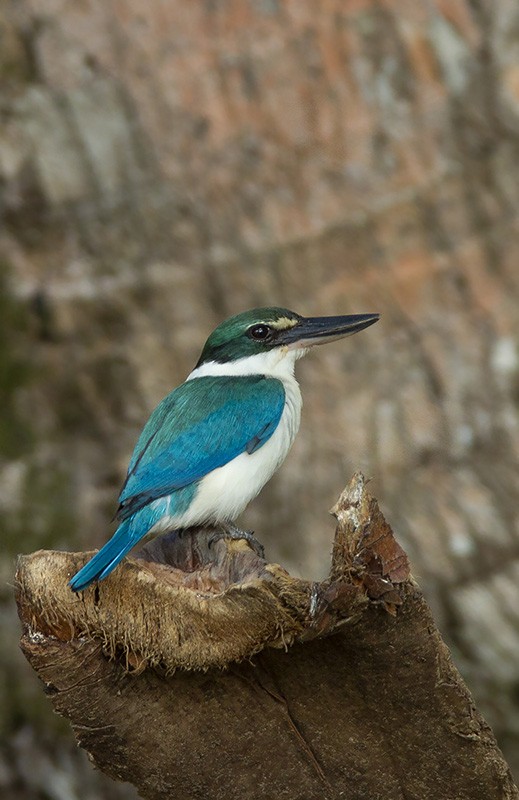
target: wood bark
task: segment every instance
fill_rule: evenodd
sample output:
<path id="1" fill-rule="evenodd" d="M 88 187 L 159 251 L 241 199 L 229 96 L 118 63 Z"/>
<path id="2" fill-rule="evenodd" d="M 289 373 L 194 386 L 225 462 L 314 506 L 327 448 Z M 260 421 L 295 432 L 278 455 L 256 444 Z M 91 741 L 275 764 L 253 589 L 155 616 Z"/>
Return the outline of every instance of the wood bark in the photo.
<path id="1" fill-rule="evenodd" d="M 131 781 L 147 800 L 181 797 L 190 800 L 256 798 L 376 800 L 511 800 L 519 795 L 490 728 L 479 714 L 441 638 L 419 588 L 409 574 L 408 560 L 358 473 L 332 510 L 338 521 L 329 578 L 318 583 L 290 577 L 286 571 L 259 558 L 244 541 L 219 540 L 209 547 L 208 531 L 192 530 L 181 537 L 169 534 L 144 547 L 135 558 L 128 558 L 107 580 L 77 596 L 71 594 L 66 580 L 88 555 L 42 551 L 20 558 L 17 575 L 17 601 L 24 628 L 21 648 L 45 686 L 56 710 L 70 719 L 77 738 L 96 764 L 112 777 Z"/>
<path id="2" fill-rule="evenodd" d="M 226 315 L 257 305 L 280 304 L 311 315 L 376 310 L 383 319 L 370 333 L 328 347 L 297 365 L 305 402 L 301 431 L 286 465 L 248 510 L 242 524 L 261 532 L 269 557 L 302 574 L 322 577 L 327 567 L 329 533 L 318 512 L 338 494 L 341 475 L 360 464 L 387 505 L 441 630 L 514 769 L 519 773 L 519 427 L 517 414 L 519 378 L 519 101 L 517 0 L 326 0 L 214 0 L 210 2 L 7 0 L 0 9 L 0 505 L 3 527 L 0 664 L 0 793 L 13 800 L 52 795 L 52 780 L 73 783 L 76 800 L 123 797 L 75 757 L 74 745 L 49 731 L 55 718 L 38 705 L 39 689 L 17 651 L 18 624 L 10 590 L 15 553 L 44 547 L 84 549 L 102 545 L 134 442 L 153 405 L 189 372 L 209 331 Z"/>

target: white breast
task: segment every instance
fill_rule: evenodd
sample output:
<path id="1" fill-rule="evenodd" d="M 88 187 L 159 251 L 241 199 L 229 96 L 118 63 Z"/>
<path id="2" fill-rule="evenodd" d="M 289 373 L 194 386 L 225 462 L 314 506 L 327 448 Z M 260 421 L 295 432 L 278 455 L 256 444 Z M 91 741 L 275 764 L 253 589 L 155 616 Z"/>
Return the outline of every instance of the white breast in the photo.
<path id="1" fill-rule="evenodd" d="M 207 521 L 233 521 L 259 492 L 285 459 L 298 431 L 300 420 L 302 401 L 300 390 L 293 373 L 296 354 L 291 350 L 267 355 L 261 363 L 257 363 L 258 357 L 251 358 L 225 365 L 219 364 L 205 364 L 189 376 L 190 379 L 210 374 L 228 374 L 241 375 L 262 373 L 282 380 L 285 390 L 285 404 L 279 424 L 270 439 L 252 454 L 243 453 L 225 465 L 212 471 L 200 481 L 197 493 L 188 510 L 176 523 L 181 526 L 200 524 Z"/>

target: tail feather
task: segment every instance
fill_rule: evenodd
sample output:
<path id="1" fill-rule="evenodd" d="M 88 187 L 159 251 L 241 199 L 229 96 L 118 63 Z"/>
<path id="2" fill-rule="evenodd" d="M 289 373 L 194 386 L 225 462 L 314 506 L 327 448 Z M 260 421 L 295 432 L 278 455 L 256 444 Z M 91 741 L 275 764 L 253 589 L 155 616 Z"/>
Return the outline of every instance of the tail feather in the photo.
<path id="1" fill-rule="evenodd" d="M 104 579 L 117 565 L 142 536 L 146 531 L 136 537 L 131 518 L 122 523 L 112 537 L 91 560 L 86 563 L 70 580 L 69 585 L 74 592 L 82 591 L 95 581 Z"/>

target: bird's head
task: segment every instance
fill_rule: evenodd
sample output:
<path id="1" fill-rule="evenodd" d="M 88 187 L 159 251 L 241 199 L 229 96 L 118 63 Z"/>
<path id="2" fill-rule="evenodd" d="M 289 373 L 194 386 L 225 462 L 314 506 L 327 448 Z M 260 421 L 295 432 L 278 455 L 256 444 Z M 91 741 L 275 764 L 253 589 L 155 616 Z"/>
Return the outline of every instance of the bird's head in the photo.
<path id="1" fill-rule="evenodd" d="M 323 317 L 304 317 L 288 309 L 275 307 L 253 309 L 229 318 L 218 326 L 208 338 L 197 365 L 196 370 L 207 364 L 225 364 L 240 363 L 244 371 L 264 372 L 266 366 L 278 363 L 287 355 L 292 363 L 311 347 L 336 340 L 360 331 L 376 322 L 379 318 L 379 314 L 364 314 Z"/>

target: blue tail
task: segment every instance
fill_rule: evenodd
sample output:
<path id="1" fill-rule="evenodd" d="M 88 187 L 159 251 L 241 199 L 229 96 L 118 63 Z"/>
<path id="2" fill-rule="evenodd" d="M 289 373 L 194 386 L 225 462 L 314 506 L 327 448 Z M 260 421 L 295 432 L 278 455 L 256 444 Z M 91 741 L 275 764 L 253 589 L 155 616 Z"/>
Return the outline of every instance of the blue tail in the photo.
<path id="1" fill-rule="evenodd" d="M 113 570 L 126 554 L 146 533 L 146 528 L 139 527 L 139 533 L 136 532 L 134 523 L 135 519 L 131 517 L 122 523 L 112 537 L 93 558 L 78 571 L 69 582 L 71 588 L 75 593 L 84 590 L 93 582 L 102 580 Z"/>

